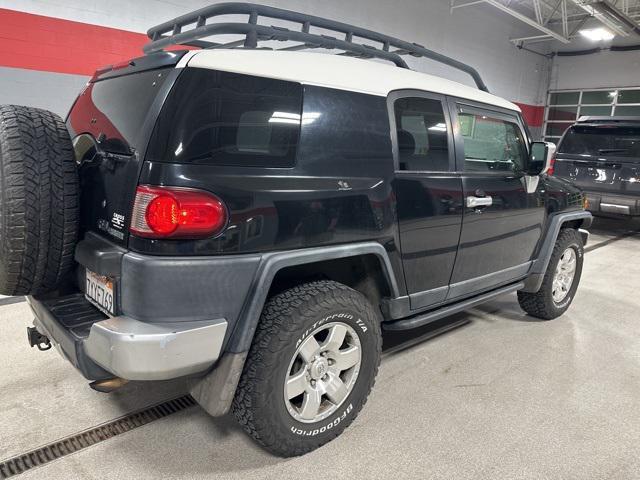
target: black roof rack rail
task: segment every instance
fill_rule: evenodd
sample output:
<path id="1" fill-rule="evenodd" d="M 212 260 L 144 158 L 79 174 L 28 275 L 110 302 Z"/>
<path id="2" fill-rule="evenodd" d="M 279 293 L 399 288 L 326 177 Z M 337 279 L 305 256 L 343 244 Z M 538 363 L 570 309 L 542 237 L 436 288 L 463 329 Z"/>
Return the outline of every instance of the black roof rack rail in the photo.
<path id="1" fill-rule="evenodd" d="M 489 91 L 477 70 L 464 63 L 428 49 L 418 44 L 408 42 L 363 28 L 319 17 L 283 9 L 249 3 L 231 2 L 212 5 L 174 19 L 151 28 L 146 32 L 151 41 L 144 46 L 144 52 L 148 54 L 172 45 L 183 45 L 204 48 L 258 48 L 259 42 L 274 40 L 299 42 L 298 45 L 286 47 L 280 50 L 298 50 L 319 48 L 343 50 L 342 55 L 364 58 L 376 58 L 390 61 L 403 68 L 410 68 L 401 56 L 423 57 L 447 65 L 470 75 L 480 90 Z M 259 17 L 282 20 L 301 24 L 300 30 L 258 24 Z M 207 23 L 209 19 L 224 15 L 249 15 L 247 23 L 231 23 L 227 22 Z M 201 39 L 217 35 L 230 35 L 228 34 L 245 35 L 243 40 L 226 43 L 218 43 Z M 343 34 L 343 39 L 316 33 L 310 33 L 311 26 Z M 364 44 L 355 43 L 354 37 L 381 43 L 380 48 Z M 183 31 L 183 27 L 195 27 Z"/>

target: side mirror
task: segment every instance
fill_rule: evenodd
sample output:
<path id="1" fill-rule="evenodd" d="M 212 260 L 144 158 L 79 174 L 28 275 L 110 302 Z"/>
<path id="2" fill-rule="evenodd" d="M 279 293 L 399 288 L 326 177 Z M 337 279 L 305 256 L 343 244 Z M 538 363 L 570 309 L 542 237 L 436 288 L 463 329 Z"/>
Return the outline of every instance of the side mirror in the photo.
<path id="1" fill-rule="evenodd" d="M 555 144 L 550 142 L 533 142 L 531 145 L 531 151 L 527 171 L 528 175 L 533 176 L 537 176 L 546 173 L 551 168 L 553 159 L 557 148 Z"/>

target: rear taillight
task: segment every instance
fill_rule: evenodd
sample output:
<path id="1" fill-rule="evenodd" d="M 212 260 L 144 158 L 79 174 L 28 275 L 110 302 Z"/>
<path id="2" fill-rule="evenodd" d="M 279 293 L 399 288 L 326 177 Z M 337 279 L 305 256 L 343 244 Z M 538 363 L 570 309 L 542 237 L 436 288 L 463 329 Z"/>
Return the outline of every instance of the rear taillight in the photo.
<path id="1" fill-rule="evenodd" d="M 200 190 L 177 187 L 143 186 L 137 188 L 133 210 L 130 230 L 134 235 L 147 238 L 192 239 L 210 237 L 219 234 L 226 226 L 228 218 L 226 208 L 220 199 L 213 194 Z"/>
<path id="2" fill-rule="evenodd" d="M 550 162 L 550 165 L 546 173 L 550 176 L 554 175 L 556 159 L 557 158 L 553 157 Z"/>

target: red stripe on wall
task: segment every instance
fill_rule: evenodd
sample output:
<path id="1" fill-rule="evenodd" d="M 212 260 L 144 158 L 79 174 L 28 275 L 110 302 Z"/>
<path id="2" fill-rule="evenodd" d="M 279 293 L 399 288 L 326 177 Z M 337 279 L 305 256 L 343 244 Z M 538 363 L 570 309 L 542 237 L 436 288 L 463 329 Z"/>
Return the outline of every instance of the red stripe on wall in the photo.
<path id="1" fill-rule="evenodd" d="M 5 9 L 0 9 L 0 65 L 11 67 L 71 74 L 92 75 L 96 68 L 143 55 L 142 46 L 149 41 L 145 34 L 77 22 Z"/>
<path id="2" fill-rule="evenodd" d="M 530 127 L 542 127 L 544 120 L 544 114 L 545 106 L 539 106 L 531 105 L 515 102 L 521 108 L 523 116 L 525 120 Z"/>

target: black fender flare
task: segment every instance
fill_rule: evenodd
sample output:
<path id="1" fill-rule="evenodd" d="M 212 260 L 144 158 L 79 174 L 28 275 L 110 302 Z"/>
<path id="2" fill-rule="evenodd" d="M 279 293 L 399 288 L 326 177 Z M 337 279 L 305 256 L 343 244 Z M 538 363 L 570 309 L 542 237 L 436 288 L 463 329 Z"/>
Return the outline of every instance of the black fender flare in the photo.
<path id="1" fill-rule="evenodd" d="M 565 223 L 575 221 L 581 221 L 581 227 L 588 228 L 592 222 L 592 214 L 588 211 L 582 211 L 561 212 L 553 214 L 550 218 L 548 227 L 543 241 L 539 250 L 537 259 L 534 260 L 522 291 L 534 293 L 540 289 L 549 264 L 555 243 L 562 228 Z M 583 241 L 585 244 L 588 237 L 588 233 L 581 229 L 581 235 L 583 232 Z"/>
<path id="2" fill-rule="evenodd" d="M 364 242 L 360 243 L 267 253 L 262 255 L 259 267 L 254 277 L 249 296 L 246 300 L 226 349 L 232 352 L 247 352 L 251 345 L 255 331 L 271 285 L 277 273 L 284 268 L 330 260 L 368 255 L 375 255 L 379 260 L 392 297 L 396 298 L 400 296 L 399 288 L 387 251 L 379 242 Z"/>

